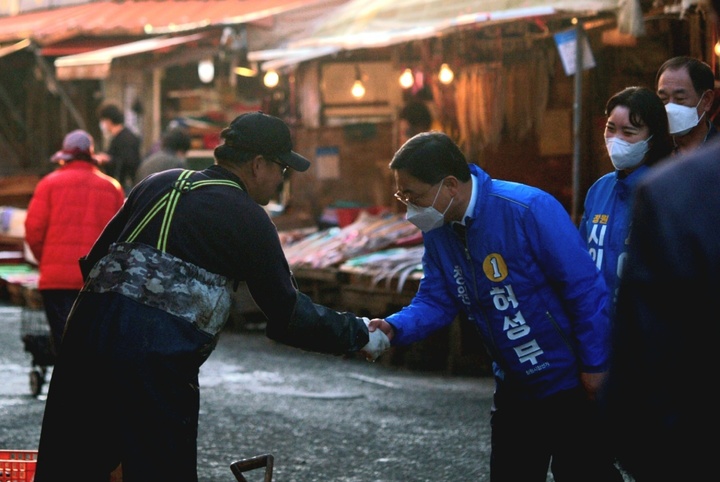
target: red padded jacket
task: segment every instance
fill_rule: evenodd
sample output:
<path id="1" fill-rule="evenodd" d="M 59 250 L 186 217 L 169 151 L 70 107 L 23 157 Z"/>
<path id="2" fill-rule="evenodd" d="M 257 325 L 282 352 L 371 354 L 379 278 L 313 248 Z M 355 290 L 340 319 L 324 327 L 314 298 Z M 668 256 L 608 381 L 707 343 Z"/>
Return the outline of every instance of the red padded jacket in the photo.
<path id="1" fill-rule="evenodd" d="M 39 264 L 38 289 L 82 289 L 83 280 L 79 266 L 79 259 L 86 255 L 108 222 L 124 203 L 124 191 L 115 179 L 101 172 L 97 166 L 86 161 L 76 160 L 65 164 L 43 178 L 38 183 L 29 204 L 25 224 L 25 240 Z"/>

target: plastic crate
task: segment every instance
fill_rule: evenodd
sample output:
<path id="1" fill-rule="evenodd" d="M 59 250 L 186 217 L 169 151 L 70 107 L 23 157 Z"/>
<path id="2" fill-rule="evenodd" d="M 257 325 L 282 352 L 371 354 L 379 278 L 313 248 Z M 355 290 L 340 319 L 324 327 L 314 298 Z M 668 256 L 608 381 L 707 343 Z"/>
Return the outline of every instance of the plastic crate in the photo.
<path id="1" fill-rule="evenodd" d="M 33 482 L 36 468 L 37 454 L 37 450 L 8 450 L 0 449 L 0 482 Z"/>

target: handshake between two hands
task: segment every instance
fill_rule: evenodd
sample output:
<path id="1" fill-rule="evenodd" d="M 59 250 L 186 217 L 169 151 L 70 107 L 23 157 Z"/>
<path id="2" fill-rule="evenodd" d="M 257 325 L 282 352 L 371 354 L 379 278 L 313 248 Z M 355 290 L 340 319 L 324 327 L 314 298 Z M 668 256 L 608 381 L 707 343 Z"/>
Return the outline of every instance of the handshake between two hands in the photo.
<path id="1" fill-rule="evenodd" d="M 362 317 L 363 320 L 368 328 L 369 336 L 369 341 L 359 352 L 364 355 L 367 361 L 373 362 L 383 353 L 390 348 L 390 339 L 388 335 L 392 336 L 392 328 L 388 323 L 381 319 L 373 319 L 372 321 L 366 317 Z"/>

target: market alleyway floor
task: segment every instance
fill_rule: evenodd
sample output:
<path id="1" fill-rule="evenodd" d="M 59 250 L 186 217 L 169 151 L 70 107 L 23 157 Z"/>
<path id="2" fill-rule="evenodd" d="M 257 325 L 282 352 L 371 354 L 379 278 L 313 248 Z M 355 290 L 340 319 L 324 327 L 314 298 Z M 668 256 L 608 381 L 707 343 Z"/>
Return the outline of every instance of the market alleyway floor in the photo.
<path id="1" fill-rule="evenodd" d="M 229 467 L 234 461 L 270 453 L 274 458 L 273 482 L 440 482 L 487 482 L 490 447 L 489 413 L 493 386 L 492 378 L 447 376 L 368 362 L 361 358 L 337 357 L 306 352 L 273 342 L 256 330 L 248 332 L 223 331 L 215 351 L 200 370 L 201 406 L 198 445 L 199 478 L 201 482 L 230 482 L 236 480 Z M 37 398 L 31 395 L 29 379 L 33 358 L 24 348 L 21 338 L 20 307 L 0 305 L 0 366 L 3 382 L 0 386 L 0 449 L 37 449 L 47 384 Z M 249 482 L 263 481 L 264 469 L 244 473 Z M 82 444 L 76 449 L 81 468 Z"/>

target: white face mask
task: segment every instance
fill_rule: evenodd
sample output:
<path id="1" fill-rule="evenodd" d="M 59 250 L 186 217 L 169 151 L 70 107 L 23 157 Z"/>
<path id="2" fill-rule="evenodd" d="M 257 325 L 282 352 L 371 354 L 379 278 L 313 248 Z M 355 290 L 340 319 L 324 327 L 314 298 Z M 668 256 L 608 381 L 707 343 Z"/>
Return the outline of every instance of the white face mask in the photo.
<path id="1" fill-rule="evenodd" d="M 641 164 L 649 149 L 648 142 L 652 137 L 635 143 L 630 143 L 622 139 L 615 137 L 605 139 L 606 146 L 613 165 L 618 170 L 633 169 Z"/>
<path id="2" fill-rule="evenodd" d="M 438 190 L 431 206 L 427 207 L 420 207 L 408 202 L 407 207 L 406 219 L 417 227 L 423 232 L 428 232 L 441 226 L 444 224 L 444 215 L 452 204 L 454 198 L 452 198 L 445 211 L 441 213 L 434 208 L 434 206 L 441 188 Z"/>
<path id="3" fill-rule="evenodd" d="M 669 128 L 670 134 L 674 136 L 683 136 L 690 132 L 700 121 L 705 114 L 705 111 L 699 118 L 697 112 L 697 107 L 702 100 L 702 96 L 695 107 L 690 107 L 672 103 L 665 104 L 665 108 L 668 116 Z"/>

